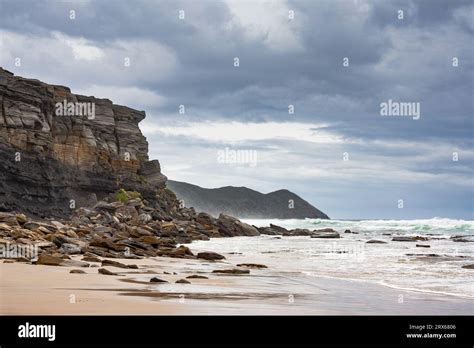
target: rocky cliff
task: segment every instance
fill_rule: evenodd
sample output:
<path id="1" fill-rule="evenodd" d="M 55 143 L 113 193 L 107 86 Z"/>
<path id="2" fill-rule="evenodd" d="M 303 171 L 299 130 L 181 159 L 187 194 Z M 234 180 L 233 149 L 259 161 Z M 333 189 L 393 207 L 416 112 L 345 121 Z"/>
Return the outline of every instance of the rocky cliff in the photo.
<path id="1" fill-rule="evenodd" d="M 161 173 L 159 161 L 148 161 L 148 143 L 138 127 L 139 122 L 145 118 L 145 112 L 114 104 L 109 100 L 72 94 L 68 87 L 47 84 L 37 80 L 22 78 L 0 68 L 0 161 L 2 169 L 0 173 L 0 210 L 15 210 L 42 216 L 66 216 L 75 208 L 101 199 L 121 188 L 141 192 L 146 198 L 153 200 L 157 191 L 165 188 L 166 177 Z"/>
<path id="2" fill-rule="evenodd" d="M 166 187 L 166 177 L 161 173 L 159 161 L 148 161 L 146 140 L 137 125 L 145 116 L 144 112 L 113 104 L 110 100 L 75 95 L 66 87 L 50 85 L 39 81 L 18 77 L 0 68 L 0 259 L 5 258 L 45 265 L 88 267 L 95 265 L 122 267 L 126 266 L 100 258 L 136 258 L 154 256 L 166 256 L 178 258 L 200 258 L 212 261 L 223 259 L 222 255 L 209 252 L 195 254 L 188 248 L 179 244 L 216 237 L 255 236 L 261 234 L 303 235 L 318 238 L 338 238 L 337 232 L 328 235 L 328 231 L 290 230 L 275 226 L 258 229 L 225 214 L 220 214 L 218 218 L 182 206 L 173 192 Z M 107 275 L 116 274 L 100 267 L 98 272 Z M 69 255 L 83 255 L 82 260 L 73 260 Z M 230 269 L 238 274 L 243 271 Z"/>

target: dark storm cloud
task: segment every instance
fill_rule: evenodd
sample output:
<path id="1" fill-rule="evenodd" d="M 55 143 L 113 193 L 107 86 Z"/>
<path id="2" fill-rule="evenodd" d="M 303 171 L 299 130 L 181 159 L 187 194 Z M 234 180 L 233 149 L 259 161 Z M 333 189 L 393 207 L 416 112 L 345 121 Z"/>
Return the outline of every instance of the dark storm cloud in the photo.
<path id="1" fill-rule="evenodd" d="M 161 102 L 153 103 L 153 94 L 146 99 L 147 122 L 170 125 L 182 122 L 232 120 L 247 122 L 278 122 L 324 123 L 327 131 L 344 139 L 348 143 L 324 147 L 295 140 L 265 140 L 245 143 L 266 156 L 272 146 L 283 150 L 282 160 L 308 164 L 300 169 L 324 168 L 331 173 L 339 173 L 339 161 L 342 151 L 349 151 L 354 159 L 360 159 L 361 178 L 353 177 L 357 184 L 340 191 L 341 181 L 325 179 L 326 187 L 309 190 L 312 198 L 322 194 L 329 209 L 335 209 L 341 199 L 355 200 L 362 194 L 356 185 L 385 191 L 390 202 L 398 200 L 398 184 L 374 183 L 374 177 L 384 178 L 384 161 L 392 165 L 392 180 L 398 176 L 410 177 L 409 173 L 439 175 L 445 180 L 464 182 L 473 170 L 474 160 L 469 152 L 473 146 L 474 35 L 473 2 L 462 0 L 327 1 L 293 0 L 267 3 L 276 5 L 260 15 L 251 16 L 259 2 L 237 2 L 249 5 L 241 17 L 226 1 L 58 1 L 0 0 L 0 28 L 10 33 L 50 39 L 53 32 L 88 40 L 92 46 L 109 50 L 110 54 L 120 54 L 120 43 L 147 40 L 158 43 L 168 52 L 163 57 L 141 61 L 141 75 L 132 70 L 127 73 L 117 70 L 105 75 L 92 64 L 55 64 L 44 61 L 28 71 L 35 77 L 35 72 L 48 72 L 63 84 L 87 89 L 86 84 L 136 88 L 156 93 Z M 157 134 L 149 134 L 152 155 L 163 160 L 165 169 L 178 161 L 172 152 L 194 148 L 195 153 L 182 156 L 194 165 L 186 169 L 188 178 L 199 180 L 199 173 L 213 171 L 216 144 L 208 140 Z M 380 103 L 389 100 L 421 103 L 421 118 L 417 121 L 407 118 L 385 118 L 380 116 Z M 259 184 L 262 191 L 292 186 L 275 169 L 282 170 L 279 165 L 273 163 L 260 181 L 240 171 L 239 184 Z M 462 198 L 452 209 L 463 209 L 463 216 L 472 203 L 472 185 L 470 192 L 453 190 L 449 202 Z M 447 187 L 438 193 L 415 190 L 423 185 L 414 184 L 406 189 L 431 198 L 446 196 Z M 312 183 L 310 179 L 294 177 L 291 182 L 303 194 Z M 454 167 L 450 159 L 453 151 L 459 151 L 462 161 Z M 209 162 L 198 163 L 204 158 L 195 156 L 199 150 L 208 155 Z M 186 105 L 186 115 L 178 115 L 179 104 Z M 178 12 L 182 8 L 186 13 L 186 20 L 178 20 Z M 288 21 L 288 9 L 295 10 L 295 20 Z M 233 57 L 240 57 L 240 68 L 233 68 Z M 231 183 L 221 167 L 222 184 Z M 295 115 L 288 115 L 288 104 L 295 105 Z M 76 10 L 76 20 L 69 20 L 69 10 Z M 342 67 L 343 57 L 349 57 L 350 67 Z M 452 57 L 459 57 L 459 67 L 452 67 Z M 397 19 L 399 9 L 404 11 L 404 20 Z M 412 175 L 417 180 L 424 180 L 422 175 Z M 374 212 L 380 202 L 373 200 Z"/>

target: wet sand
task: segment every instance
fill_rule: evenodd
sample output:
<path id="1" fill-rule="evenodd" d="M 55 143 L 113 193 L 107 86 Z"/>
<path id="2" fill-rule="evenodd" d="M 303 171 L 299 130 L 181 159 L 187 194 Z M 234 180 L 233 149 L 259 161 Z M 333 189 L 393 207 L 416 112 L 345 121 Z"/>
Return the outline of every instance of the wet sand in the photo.
<path id="1" fill-rule="evenodd" d="M 0 263 L 0 314 L 83 315 L 115 314 L 172 315 L 221 314 L 226 315 L 241 314 L 296 315 L 300 314 L 329 315 L 359 315 L 412 314 L 457 315 L 474 313 L 474 301 L 470 299 L 392 289 L 379 285 L 339 279 L 310 277 L 294 272 L 286 272 L 276 269 L 251 269 L 249 275 L 227 275 L 212 273 L 212 270 L 234 268 L 237 263 L 242 262 L 242 255 L 236 263 L 234 255 L 226 255 L 227 259 L 221 262 L 208 262 L 204 260 L 195 260 L 164 258 L 153 258 L 137 260 L 122 259 L 117 261 L 128 264 L 137 264 L 140 269 L 126 269 L 106 266 L 108 270 L 120 274 L 116 276 L 98 274 L 98 267 L 82 268 L 87 274 L 69 274 L 70 270 L 79 268 L 36 265 L 21 263 Z M 192 284 L 176 284 L 175 281 L 194 274 L 203 275 L 210 279 L 188 279 Z M 150 279 L 156 276 L 170 283 L 150 283 Z"/>

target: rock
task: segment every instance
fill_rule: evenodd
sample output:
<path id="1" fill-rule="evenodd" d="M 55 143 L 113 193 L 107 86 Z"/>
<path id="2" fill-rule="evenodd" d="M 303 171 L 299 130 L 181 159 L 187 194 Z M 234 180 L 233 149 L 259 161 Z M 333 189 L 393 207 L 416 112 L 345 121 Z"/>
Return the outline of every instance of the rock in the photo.
<path id="1" fill-rule="evenodd" d="M 347 229 L 343 232 L 346 233 L 352 233 L 350 229 Z"/>
<path id="2" fill-rule="evenodd" d="M 324 231 L 322 230 L 316 230 L 312 232 L 315 233 L 311 235 L 311 238 L 340 238 L 340 234 L 331 229 L 324 229 Z M 333 231 L 328 231 L 328 230 L 332 230 Z"/>
<path id="3" fill-rule="evenodd" d="M 280 226 L 272 224 L 271 223 L 269 227 L 264 227 L 258 228 L 258 230 L 261 234 L 272 235 L 282 235 L 286 236 L 289 235 L 289 231 L 286 229 Z"/>
<path id="4" fill-rule="evenodd" d="M 90 242 L 90 246 L 95 246 L 113 250 L 116 251 L 122 251 L 126 248 L 123 246 L 121 246 L 114 243 L 111 239 L 107 238 L 95 238 Z"/>
<path id="5" fill-rule="evenodd" d="M 242 274 L 249 274 L 250 272 L 249 270 L 245 269 L 246 270 L 236 269 L 223 269 L 221 270 L 213 270 L 213 273 L 229 274 L 233 274 L 237 275 Z"/>
<path id="6" fill-rule="evenodd" d="M 102 267 L 106 266 L 110 266 L 119 268 L 138 269 L 138 266 L 134 264 L 131 265 L 127 265 L 116 261 L 106 259 L 102 261 Z"/>
<path id="7" fill-rule="evenodd" d="M 105 275 L 117 275 L 119 274 L 110 271 L 104 268 L 99 268 L 98 271 L 98 273 Z"/>
<path id="8" fill-rule="evenodd" d="M 397 236 L 392 238 L 392 241 L 407 241 L 411 242 L 418 241 L 424 241 L 429 240 L 429 238 L 420 236 Z"/>
<path id="9" fill-rule="evenodd" d="M 82 270 L 78 269 L 74 269 L 72 270 L 68 273 L 75 274 L 85 274 L 86 272 Z"/>
<path id="10" fill-rule="evenodd" d="M 337 232 L 334 229 L 330 228 L 324 228 L 322 229 L 314 230 L 314 232 Z"/>
<path id="11" fill-rule="evenodd" d="M 70 254 L 80 254 L 81 252 L 81 247 L 80 247 L 77 245 L 69 243 L 64 243 L 63 245 L 62 243 L 60 250 L 64 253 L 69 255 Z"/>
<path id="12" fill-rule="evenodd" d="M 153 283 L 168 283 L 168 281 L 161 279 L 157 277 L 154 277 L 150 279 L 150 282 Z"/>
<path id="13" fill-rule="evenodd" d="M 18 225 L 18 221 L 16 215 L 11 213 L 0 212 L 0 223 L 4 223 L 11 226 L 15 226 Z"/>
<path id="14" fill-rule="evenodd" d="M 102 262 L 102 260 L 100 258 L 92 256 L 84 256 L 82 259 L 82 261 L 91 262 Z"/>
<path id="15" fill-rule="evenodd" d="M 187 276 L 186 279 L 209 279 L 208 277 L 200 275 L 189 275 L 191 276 Z"/>
<path id="16" fill-rule="evenodd" d="M 233 217 L 229 216 L 225 214 L 220 214 L 217 220 L 218 230 L 221 235 L 229 237 L 234 236 L 258 236 L 260 233 L 256 228 L 250 225 L 244 223 Z"/>
<path id="17" fill-rule="evenodd" d="M 430 248 L 430 245 L 416 244 L 416 247 L 429 248 Z"/>
<path id="18" fill-rule="evenodd" d="M 139 239 L 141 243 L 142 242 L 148 244 L 155 247 L 159 246 L 161 244 L 161 240 L 159 237 L 155 236 L 144 236 Z"/>
<path id="19" fill-rule="evenodd" d="M 191 282 L 185 279 L 181 279 L 179 280 L 178 280 L 174 283 L 185 284 L 191 284 Z"/>
<path id="20" fill-rule="evenodd" d="M 200 252 L 197 254 L 197 258 L 202 259 L 213 261 L 225 259 L 225 257 L 224 256 L 214 252 Z"/>
<path id="21" fill-rule="evenodd" d="M 160 164 L 158 160 L 151 160 L 153 161 L 148 161 L 142 164 L 139 174 L 145 177 L 147 181 L 150 185 L 156 189 L 163 189 L 166 185 L 167 177 L 161 173 L 161 169 Z"/>
<path id="22" fill-rule="evenodd" d="M 22 225 L 26 223 L 28 220 L 27 216 L 24 214 L 16 214 L 16 218 L 18 222 L 18 223 Z"/>
<path id="23" fill-rule="evenodd" d="M 141 224 L 145 224 L 151 221 L 152 221 L 152 216 L 149 214 L 143 213 L 138 216 L 138 222 Z"/>
<path id="24" fill-rule="evenodd" d="M 367 244 L 387 244 L 387 242 L 378 240 L 370 240 L 365 243 Z"/>
<path id="25" fill-rule="evenodd" d="M 106 202 L 102 201 L 98 201 L 94 206 L 94 210 L 99 211 L 106 211 L 112 213 L 118 208 L 124 206 L 124 204 L 123 203 L 118 201 L 111 203 Z"/>
<path id="26" fill-rule="evenodd" d="M 60 266 L 73 267 L 90 267 L 90 266 L 87 262 L 76 260 L 64 260 L 60 265 Z"/>
<path id="27" fill-rule="evenodd" d="M 165 255 L 169 257 L 173 257 L 182 258 L 188 256 L 194 256 L 194 255 L 188 247 L 181 245 L 180 247 L 173 249 L 167 252 L 166 253 Z"/>
<path id="28" fill-rule="evenodd" d="M 470 264 L 462 266 L 462 268 L 467 269 L 474 269 L 474 264 Z"/>
<path id="29" fill-rule="evenodd" d="M 197 215 L 196 221 L 202 225 L 203 225 L 204 228 L 209 228 L 215 225 L 215 221 L 216 219 L 214 218 L 209 214 L 202 212 Z"/>
<path id="30" fill-rule="evenodd" d="M 123 206 L 116 209 L 115 216 L 121 221 L 126 221 L 133 224 L 137 224 L 138 222 L 138 213 L 135 207 L 131 206 Z"/>
<path id="31" fill-rule="evenodd" d="M 36 262 L 37 265 L 47 265 L 58 266 L 65 261 L 63 259 L 50 255 L 46 254 L 42 253 L 44 254 L 39 255 L 38 259 Z"/>
<path id="32" fill-rule="evenodd" d="M 0 222 L 0 231 L 5 231 L 9 232 L 11 231 L 13 227 L 7 224 L 2 222 L 1 224 Z"/>
<path id="33" fill-rule="evenodd" d="M 474 239 L 470 239 L 458 237 L 456 238 L 452 238 L 450 239 L 454 242 L 461 242 L 465 243 L 470 242 L 474 242 Z"/>
<path id="34" fill-rule="evenodd" d="M 298 229 L 293 229 L 289 231 L 287 235 L 290 236 L 309 236 L 313 235 L 313 232 L 308 229 L 304 229 L 296 228 Z"/>
<path id="35" fill-rule="evenodd" d="M 237 264 L 237 267 L 241 267 L 254 268 L 260 269 L 265 268 L 267 268 L 267 266 L 262 264 L 246 263 L 242 263 L 244 264 Z"/>

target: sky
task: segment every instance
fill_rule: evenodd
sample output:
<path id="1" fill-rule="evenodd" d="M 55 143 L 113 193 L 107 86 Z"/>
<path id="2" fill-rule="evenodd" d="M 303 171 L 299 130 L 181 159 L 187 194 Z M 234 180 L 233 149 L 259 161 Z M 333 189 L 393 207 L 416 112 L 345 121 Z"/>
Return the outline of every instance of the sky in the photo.
<path id="1" fill-rule="evenodd" d="M 474 220 L 474 2 L 470 0 L 368 1 L 362 0 L 182 1 L 90 1 L 0 0 L 0 66 L 18 75 L 67 86 L 76 94 L 92 95 L 145 111 L 148 117 L 139 124 L 149 143 L 150 158 L 160 160 L 164 174 L 174 180 L 185 181 L 205 187 L 244 186 L 266 193 L 284 188 L 296 193 L 333 218 L 344 219 L 364 218 L 409 219 L 440 217 Z M 388 102 L 419 106 L 419 118 L 411 112 L 404 116 L 382 115 L 381 105 Z"/>

